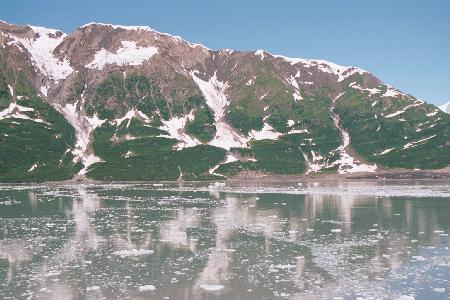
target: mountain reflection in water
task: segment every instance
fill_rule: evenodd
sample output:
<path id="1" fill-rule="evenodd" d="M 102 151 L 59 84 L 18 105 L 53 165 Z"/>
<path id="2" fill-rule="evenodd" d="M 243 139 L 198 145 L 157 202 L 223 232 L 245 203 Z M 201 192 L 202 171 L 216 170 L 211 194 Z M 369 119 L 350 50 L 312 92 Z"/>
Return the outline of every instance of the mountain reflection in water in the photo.
<path id="1" fill-rule="evenodd" d="M 445 193 L 447 186 L 395 185 L 381 187 L 373 183 L 312 184 L 301 188 L 305 193 L 296 193 L 300 188 L 294 185 L 278 186 L 274 189 L 259 187 L 210 185 L 206 184 L 181 186 L 171 184 L 157 185 L 135 184 L 63 186 L 0 186 L 0 298 L 77 299 L 81 298 L 196 299 L 301 299 L 342 297 L 352 299 L 358 297 L 392 299 L 407 295 L 422 299 L 445 299 L 449 297 L 450 269 L 449 231 L 450 197 Z M 395 196 L 379 194 L 391 188 Z M 424 192 L 411 195 L 417 189 Z"/>

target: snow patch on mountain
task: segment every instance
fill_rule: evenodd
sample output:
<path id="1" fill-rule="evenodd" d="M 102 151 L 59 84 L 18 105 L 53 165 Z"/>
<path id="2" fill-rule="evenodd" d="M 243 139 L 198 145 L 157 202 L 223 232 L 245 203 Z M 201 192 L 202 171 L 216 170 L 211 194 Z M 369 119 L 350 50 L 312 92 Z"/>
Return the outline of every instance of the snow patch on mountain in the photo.
<path id="1" fill-rule="evenodd" d="M 86 174 L 88 167 L 93 164 L 101 161 L 101 159 L 90 152 L 88 148 L 91 134 L 94 128 L 86 117 L 76 109 L 77 103 L 72 104 L 67 104 L 64 106 L 59 106 L 59 110 L 75 130 L 76 138 L 76 143 L 73 151 L 72 152 L 74 156 L 73 162 L 83 162 L 83 169 L 80 170 L 79 175 L 83 175 Z"/>
<path id="2" fill-rule="evenodd" d="M 340 146 L 339 150 L 341 158 L 334 163 L 339 165 L 338 173 L 341 174 L 349 173 L 364 172 L 375 172 L 377 168 L 377 165 L 371 165 L 362 163 L 358 160 L 353 157 L 347 152 L 347 148 L 350 143 L 350 137 L 347 131 L 343 130 L 342 131 L 344 144 Z"/>
<path id="3" fill-rule="evenodd" d="M 434 111 L 426 114 L 427 117 L 432 117 L 438 114 L 439 113 L 439 109 L 437 109 Z"/>
<path id="4" fill-rule="evenodd" d="M 338 115 L 332 113 L 332 117 L 335 125 L 341 132 L 343 140 L 343 144 L 338 148 L 340 155 L 340 159 L 334 162 L 333 165 L 339 164 L 338 174 L 362 172 L 374 172 L 378 169 L 376 164 L 373 165 L 365 164 L 353 157 L 348 153 L 347 149 L 350 144 L 350 136 L 348 132 L 340 126 L 340 120 Z"/>
<path id="5" fill-rule="evenodd" d="M 150 120 L 145 114 L 140 111 L 135 109 L 132 109 L 126 113 L 123 117 L 119 118 L 116 119 L 111 122 L 118 126 L 124 121 L 127 120 L 127 123 L 126 128 L 128 128 L 133 118 L 140 118 L 144 120 L 144 122 L 149 122 Z"/>
<path id="6" fill-rule="evenodd" d="M 359 74 L 367 73 L 368 72 L 358 67 L 348 66 L 343 66 L 324 60 L 311 59 L 295 58 L 288 57 L 281 55 L 273 55 L 273 57 L 280 58 L 288 62 L 292 65 L 301 64 L 307 68 L 312 68 L 314 67 L 324 73 L 329 73 L 338 76 L 338 82 L 342 81 L 354 74 L 358 73 Z"/>
<path id="7" fill-rule="evenodd" d="M 12 35 L 9 36 L 14 40 L 7 44 L 12 44 L 21 45 L 30 53 L 32 62 L 40 71 L 50 79 L 56 81 L 65 79 L 70 74 L 74 71 L 70 64 L 69 60 L 65 58 L 61 60 L 55 57 L 53 53 L 57 46 L 63 41 L 66 36 L 67 35 L 57 30 L 44 28 L 43 27 L 29 26 L 37 35 L 33 39 L 23 38 Z"/>
<path id="8" fill-rule="evenodd" d="M 431 139 L 435 137 L 437 135 L 432 135 L 432 136 L 415 141 L 405 144 L 403 148 L 404 149 L 412 148 L 424 143 L 425 142 L 426 142 Z"/>
<path id="9" fill-rule="evenodd" d="M 246 147 L 247 139 L 237 132 L 229 125 L 224 121 L 225 114 L 225 110 L 229 103 L 226 96 L 226 91 L 228 87 L 228 84 L 218 80 L 216 72 L 208 81 L 204 81 L 195 75 L 199 72 L 194 70 L 190 75 L 199 87 L 206 100 L 207 105 L 210 107 L 214 114 L 216 130 L 216 134 L 212 141 L 208 144 L 229 150 L 232 147 Z"/>
<path id="10" fill-rule="evenodd" d="M 11 97 L 14 97 L 14 90 L 11 85 L 8 84 L 8 87 Z"/>
<path id="11" fill-rule="evenodd" d="M 450 101 L 446 103 L 440 106 L 439 105 L 439 110 L 440 108 L 443 112 L 450 113 Z"/>
<path id="12" fill-rule="evenodd" d="M 94 129 L 101 126 L 101 125 L 107 121 L 106 119 L 100 119 L 96 113 L 93 117 L 89 117 L 87 116 L 85 117 L 86 119 L 89 123 L 92 128 L 93 129 Z"/>
<path id="13" fill-rule="evenodd" d="M 329 166 L 324 163 L 320 161 L 324 158 L 322 156 L 318 155 L 312 150 L 310 151 L 311 155 L 311 160 L 309 157 L 303 150 L 302 154 L 308 167 L 306 174 L 314 173 L 318 172 L 324 168 L 328 167 Z M 312 142 L 312 141 L 313 140 L 309 141 Z"/>
<path id="14" fill-rule="evenodd" d="M 36 163 L 34 164 L 33 164 L 27 172 L 29 173 L 30 172 L 34 171 L 38 166 Z"/>
<path id="15" fill-rule="evenodd" d="M 369 92 L 369 96 L 376 94 L 383 92 L 379 89 L 377 88 L 363 88 L 357 84 L 355 83 L 357 82 L 353 82 L 349 84 L 349 87 L 362 91 L 366 91 Z"/>
<path id="16" fill-rule="evenodd" d="M 21 119 L 30 120 L 35 122 L 49 124 L 43 120 L 39 118 L 33 118 L 26 114 L 28 112 L 33 112 L 34 110 L 35 109 L 19 105 L 15 103 L 10 103 L 9 107 L 1 111 L 0 112 L 0 120 L 5 119 Z"/>
<path id="17" fill-rule="evenodd" d="M 286 79 L 291 86 L 294 87 L 294 91 L 293 96 L 294 100 L 298 101 L 303 99 L 303 98 L 300 93 L 300 88 L 299 86 L 296 78 L 299 78 L 297 77 L 291 76 L 290 78 L 286 78 Z"/>
<path id="18" fill-rule="evenodd" d="M 376 156 L 384 155 L 396 149 L 394 148 L 390 148 L 386 149 L 382 151 L 379 153 L 373 154 Z"/>
<path id="19" fill-rule="evenodd" d="M 298 101 L 303 100 L 303 98 L 298 90 L 296 90 L 293 94 L 293 96 L 294 100 Z"/>
<path id="20" fill-rule="evenodd" d="M 262 60 L 266 57 L 265 56 L 266 51 L 262 50 L 257 50 L 256 52 L 255 50 L 255 55 L 260 57 L 261 61 Z"/>
<path id="21" fill-rule="evenodd" d="M 279 138 L 282 134 L 278 132 L 276 132 L 274 128 L 270 125 L 268 123 L 264 123 L 264 124 L 263 128 L 259 131 L 254 130 L 250 131 L 249 136 L 252 139 L 257 140 L 261 140 L 268 139 L 275 140 Z"/>
<path id="22" fill-rule="evenodd" d="M 79 27 L 81 29 L 87 28 L 93 25 L 103 26 L 108 27 L 110 27 L 114 29 L 135 30 L 142 30 L 155 32 L 153 31 L 156 31 L 148 26 L 129 26 L 119 25 L 109 24 L 98 22 L 91 22 L 89 23 L 88 23 Z"/>
<path id="23" fill-rule="evenodd" d="M 392 97 L 405 96 L 407 95 L 394 88 L 388 85 L 386 85 L 387 89 L 386 92 L 381 96 L 384 97 Z"/>
<path id="24" fill-rule="evenodd" d="M 184 129 L 187 122 L 193 119 L 193 115 L 192 114 L 181 117 L 174 117 L 169 120 L 162 120 L 163 124 L 164 124 L 161 128 L 169 133 L 170 137 L 176 139 L 180 141 L 177 146 L 177 149 L 181 150 L 180 149 L 189 147 L 193 147 L 201 144 L 201 142 L 195 138 L 190 137 L 189 135 L 185 133 Z"/>
<path id="25" fill-rule="evenodd" d="M 230 154 L 228 154 L 224 162 L 221 162 L 209 170 L 209 174 L 217 175 L 220 176 L 224 176 L 220 174 L 216 174 L 215 171 L 223 164 L 225 164 L 233 162 L 238 161 L 238 159 L 232 155 Z"/>
<path id="26" fill-rule="evenodd" d="M 195 43 L 191 43 L 183 39 L 182 37 L 166 33 L 160 32 L 148 26 L 130 26 L 118 25 L 102 23 L 94 22 L 92 22 L 87 24 L 80 26 L 80 29 L 83 29 L 88 28 L 95 25 L 113 28 L 114 29 L 121 29 L 131 31 L 145 31 L 150 32 L 161 35 L 166 36 L 170 38 L 177 43 L 181 43 L 179 42 L 185 43 L 192 48 L 200 47 L 204 49 L 205 50 L 211 50 L 205 46 L 201 44 Z"/>
<path id="27" fill-rule="evenodd" d="M 120 66 L 125 65 L 131 65 L 135 66 L 140 65 L 145 61 L 149 60 L 152 56 L 158 53 L 158 49 L 155 47 L 139 47 L 136 42 L 132 41 L 122 41 L 122 47 L 118 49 L 113 53 L 105 49 L 102 49 L 95 54 L 93 61 L 86 66 L 87 68 L 101 70 L 107 65 L 116 64 Z"/>
<path id="28" fill-rule="evenodd" d="M 290 130 L 287 134 L 300 134 L 309 133 L 308 129 L 292 129 L 294 130 Z"/>
<path id="29" fill-rule="evenodd" d="M 423 104 L 423 102 L 419 101 L 417 101 L 412 104 L 408 105 L 405 107 L 397 111 L 385 116 L 387 118 L 393 118 L 391 117 L 397 116 L 404 113 L 405 112 L 409 109 L 415 107 L 419 106 Z"/>

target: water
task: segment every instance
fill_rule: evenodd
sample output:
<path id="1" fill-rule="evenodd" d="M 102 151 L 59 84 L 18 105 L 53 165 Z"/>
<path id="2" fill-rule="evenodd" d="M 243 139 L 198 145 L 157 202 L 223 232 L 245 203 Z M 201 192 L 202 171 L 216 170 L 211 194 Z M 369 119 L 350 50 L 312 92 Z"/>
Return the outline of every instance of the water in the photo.
<path id="1" fill-rule="evenodd" d="M 444 182 L 387 182 L 276 184 L 231 184 L 209 183 L 180 185 L 176 184 L 56 185 L 0 185 L 0 299 L 116 299 L 334 299 L 450 299 L 450 186 Z"/>

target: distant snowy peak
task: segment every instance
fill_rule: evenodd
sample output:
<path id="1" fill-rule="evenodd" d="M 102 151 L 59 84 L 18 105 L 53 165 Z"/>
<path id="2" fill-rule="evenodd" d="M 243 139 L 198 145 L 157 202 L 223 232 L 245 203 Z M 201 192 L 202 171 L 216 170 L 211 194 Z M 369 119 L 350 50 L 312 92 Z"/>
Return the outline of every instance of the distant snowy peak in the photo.
<path id="1" fill-rule="evenodd" d="M 439 107 L 442 111 L 450 114 L 450 101 L 440 106 Z"/>

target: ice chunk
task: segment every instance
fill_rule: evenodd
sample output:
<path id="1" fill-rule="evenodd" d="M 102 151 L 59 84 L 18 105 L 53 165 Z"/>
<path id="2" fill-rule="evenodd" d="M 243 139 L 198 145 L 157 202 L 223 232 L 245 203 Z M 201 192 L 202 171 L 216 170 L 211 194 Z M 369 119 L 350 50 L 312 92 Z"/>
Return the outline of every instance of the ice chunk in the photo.
<path id="1" fill-rule="evenodd" d="M 223 285 L 215 284 L 204 284 L 200 285 L 200 287 L 201 288 L 208 291 L 217 291 L 223 289 L 224 287 Z"/>
<path id="2" fill-rule="evenodd" d="M 144 286 L 140 286 L 139 289 L 140 292 L 155 291 L 156 289 L 157 288 L 153 285 L 142 285 Z"/>
<path id="3" fill-rule="evenodd" d="M 120 257 L 136 256 L 149 255 L 154 253 L 154 251 L 153 250 L 141 249 L 132 249 L 130 250 L 122 250 L 114 252 L 112 253 L 115 255 L 122 256 Z"/>

